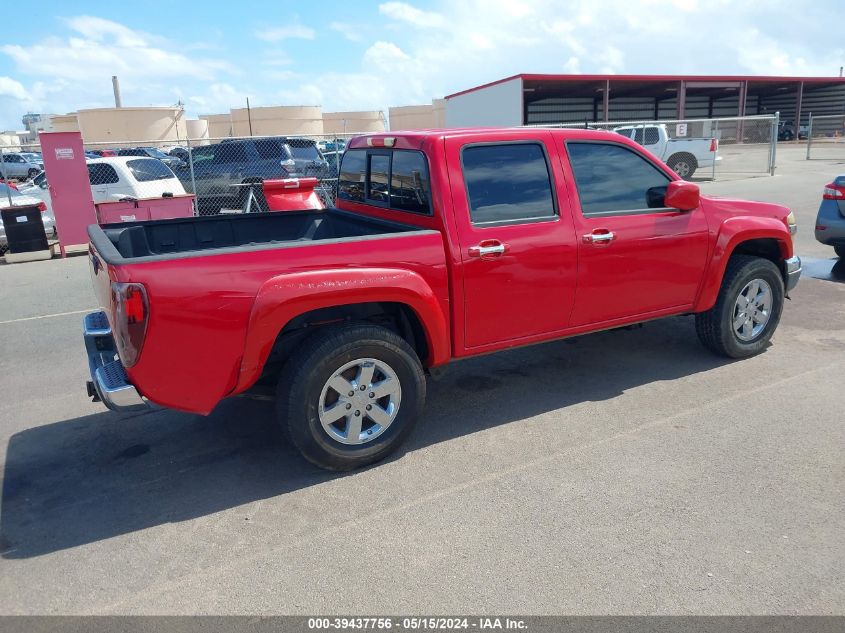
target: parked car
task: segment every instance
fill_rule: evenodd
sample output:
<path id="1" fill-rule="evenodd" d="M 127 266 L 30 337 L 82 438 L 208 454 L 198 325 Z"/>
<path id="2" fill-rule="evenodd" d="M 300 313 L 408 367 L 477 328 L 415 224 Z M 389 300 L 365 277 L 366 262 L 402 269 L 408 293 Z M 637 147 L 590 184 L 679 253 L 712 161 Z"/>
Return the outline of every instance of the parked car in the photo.
<path id="1" fill-rule="evenodd" d="M 190 157 L 190 149 L 183 147 L 173 147 L 168 153 L 169 155 L 177 158 L 187 164 Z"/>
<path id="2" fill-rule="evenodd" d="M 20 153 L 12 153 L 4 152 L 2 156 L 2 163 L 0 163 L 0 177 L 5 180 L 12 179 L 24 180 L 31 179 L 43 169 L 43 164 L 36 162 L 32 162 Z"/>
<path id="3" fill-rule="evenodd" d="M 325 176 L 327 178 L 336 179 L 339 172 L 339 166 L 344 152 L 342 151 L 325 151 L 321 153 L 327 165 Z"/>
<path id="4" fill-rule="evenodd" d="M 185 167 L 185 162 L 179 158 L 174 156 L 169 156 L 157 148 L 153 147 L 139 147 L 137 148 L 124 148 L 117 150 L 117 156 L 123 157 L 128 156 L 148 157 L 160 160 L 173 170 L 181 169 Z"/>
<path id="5" fill-rule="evenodd" d="M 790 141 L 795 139 L 795 125 L 793 121 L 784 121 L 779 124 L 777 137 L 778 141 Z M 798 136 L 799 140 L 806 140 L 808 136 L 808 126 L 806 125 L 799 126 Z"/>
<path id="6" fill-rule="evenodd" d="M 714 138 L 671 138 L 665 124 L 656 124 L 652 125 L 639 125 L 614 128 L 614 131 L 633 140 L 647 149 L 664 162 L 676 173 L 684 179 L 691 178 L 698 168 L 713 167 L 714 161 L 718 162 L 722 159 L 718 155 L 718 140 Z"/>
<path id="7" fill-rule="evenodd" d="M 14 188 L 10 187 L 4 183 L 0 183 L 0 209 L 6 209 L 10 208 L 9 201 L 11 198 L 11 208 L 17 207 L 36 206 L 41 210 L 43 223 L 47 237 L 51 239 L 56 237 L 56 233 L 55 220 L 49 208 L 39 199 L 21 192 Z M 5 228 L 3 224 L 2 217 L 0 217 L 0 255 L 7 249 L 8 245 Z"/>
<path id="8" fill-rule="evenodd" d="M 149 158 L 140 158 L 129 156 L 100 158 L 87 161 L 88 174 L 91 184 L 93 201 L 97 203 L 118 200 L 124 198 L 151 198 L 174 195 L 182 195 L 186 193 L 180 181 L 166 165 L 157 159 Z M 46 172 L 40 172 L 28 186 L 20 189 L 22 193 L 37 198 L 45 204 L 48 210 L 52 213 L 52 202 Z"/>
<path id="9" fill-rule="evenodd" d="M 834 247 L 835 254 L 845 261 L 845 174 L 837 176 L 831 183 L 826 185 L 823 191 L 823 198 L 817 214 L 815 229 L 815 237 L 820 243 Z"/>
<path id="10" fill-rule="evenodd" d="M 324 175 L 328 166 L 318 150 L 314 141 L 309 139 L 282 137 L 225 140 L 219 143 L 192 148 L 193 178 L 189 167 L 175 171 L 188 191 L 196 194 L 200 205 L 206 210 L 215 211 L 224 208 L 243 208 L 251 188 L 262 210 L 268 210 L 259 184 L 266 179 L 292 178 Z M 197 188 L 193 192 L 194 182 Z"/>
<path id="11" fill-rule="evenodd" d="M 223 398 L 244 392 L 260 381 L 276 383 L 278 419 L 306 459 L 328 469 L 347 470 L 375 462 L 400 447 L 423 410 L 426 372 L 436 374 L 451 360 L 676 315 L 695 314 L 697 335 L 707 349 L 734 359 L 764 352 L 779 321 L 785 296 L 797 283 L 802 269 L 793 249 L 794 215 L 783 205 L 706 197 L 630 139 L 604 132 L 516 128 L 409 132 L 361 136 L 351 141 L 342 159 L 336 209 L 203 217 L 89 227 L 91 276 L 102 310 L 86 316 L 84 333 L 91 376 L 87 392 L 113 409 L 143 409 L 144 399 L 179 410 L 207 415 Z"/>
<path id="12" fill-rule="evenodd" d="M 109 149 L 95 149 L 89 151 L 99 157 L 112 157 L 117 156 L 117 150 Z"/>

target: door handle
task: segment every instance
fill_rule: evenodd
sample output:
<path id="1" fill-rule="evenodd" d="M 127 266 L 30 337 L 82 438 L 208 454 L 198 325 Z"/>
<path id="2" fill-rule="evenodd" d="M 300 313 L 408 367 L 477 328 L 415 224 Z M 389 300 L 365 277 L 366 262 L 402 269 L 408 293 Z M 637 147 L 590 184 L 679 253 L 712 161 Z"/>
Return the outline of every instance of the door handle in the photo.
<path id="1" fill-rule="evenodd" d="M 477 257 L 483 259 L 491 259 L 500 257 L 507 252 L 509 246 L 497 240 L 484 240 L 479 245 L 468 247 L 468 253 L 470 257 Z"/>
<path id="2" fill-rule="evenodd" d="M 604 229 L 595 229 L 592 233 L 586 234 L 582 238 L 585 243 L 602 244 L 606 244 L 610 242 L 615 238 L 615 234 L 611 231 Z"/>

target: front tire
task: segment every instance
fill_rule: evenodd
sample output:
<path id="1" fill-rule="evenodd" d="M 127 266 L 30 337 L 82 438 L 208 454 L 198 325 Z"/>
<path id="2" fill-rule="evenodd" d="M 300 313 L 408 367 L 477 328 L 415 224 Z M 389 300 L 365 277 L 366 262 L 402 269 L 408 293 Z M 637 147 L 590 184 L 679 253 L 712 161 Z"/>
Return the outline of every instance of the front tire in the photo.
<path id="1" fill-rule="evenodd" d="M 31 180 L 36 176 L 38 175 L 39 171 L 40 170 L 34 169 L 30 169 L 27 174 L 27 180 Z"/>
<path id="2" fill-rule="evenodd" d="M 772 261 L 758 257 L 743 255 L 734 255 L 729 261 L 715 305 L 709 310 L 695 315 L 697 335 L 705 347 L 717 354 L 737 359 L 749 357 L 758 354 L 764 350 L 778 325 L 784 301 L 784 285 L 780 270 Z"/>
<path id="3" fill-rule="evenodd" d="M 356 469 L 381 460 L 398 448 L 412 431 L 424 405 L 426 388 L 421 362 L 406 341 L 390 330 L 373 325 L 358 325 L 327 329 L 308 338 L 289 359 L 282 370 L 277 387 L 277 413 L 281 424 L 286 428 L 293 443 L 307 460 L 325 469 L 340 471 Z"/>

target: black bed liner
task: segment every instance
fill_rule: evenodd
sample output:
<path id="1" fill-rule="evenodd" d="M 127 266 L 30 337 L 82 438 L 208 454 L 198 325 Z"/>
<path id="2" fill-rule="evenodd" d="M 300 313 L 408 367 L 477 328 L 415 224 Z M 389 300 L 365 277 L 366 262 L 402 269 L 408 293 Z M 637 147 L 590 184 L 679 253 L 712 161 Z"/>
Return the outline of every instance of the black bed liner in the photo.
<path id="1" fill-rule="evenodd" d="M 167 258 L 210 250 L 256 247 L 350 238 L 358 238 L 416 231 L 420 228 L 332 209 L 315 211 L 280 212 L 222 215 L 142 222 L 131 222 L 89 227 L 89 235 L 100 253 L 107 259 Z"/>

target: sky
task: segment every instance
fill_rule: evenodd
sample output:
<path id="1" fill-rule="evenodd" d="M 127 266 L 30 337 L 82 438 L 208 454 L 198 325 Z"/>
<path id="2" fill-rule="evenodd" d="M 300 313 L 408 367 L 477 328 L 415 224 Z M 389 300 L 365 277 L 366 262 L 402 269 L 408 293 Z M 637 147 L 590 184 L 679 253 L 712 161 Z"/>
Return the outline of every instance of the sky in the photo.
<path id="1" fill-rule="evenodd" d="M 324 111 L 376 109 L 416 104 L 517 73 L 749 74 L 835 76 L 845 61 L 845 42 L 832 27 L 841 15 L 841 0 L 509 0 L 459 0 L 263 2 L 145 0 L 130 2 L 39 0 L 26 19 L 7 20 L 0 41 L 0 129 L 22 129 L 20 118 L 26 112 L 67 113 L 76 109 L 113 106 L 111 75 L 119 75 L 124 106 L 167 106 L 182 101 L 189 116 L 227 112 L 232 107 L 275 105 L 321 105 Z"/>

